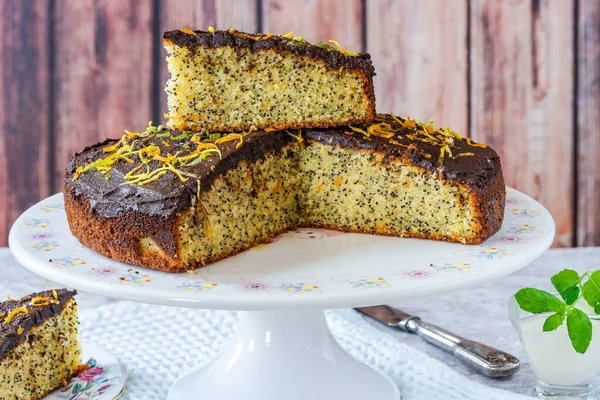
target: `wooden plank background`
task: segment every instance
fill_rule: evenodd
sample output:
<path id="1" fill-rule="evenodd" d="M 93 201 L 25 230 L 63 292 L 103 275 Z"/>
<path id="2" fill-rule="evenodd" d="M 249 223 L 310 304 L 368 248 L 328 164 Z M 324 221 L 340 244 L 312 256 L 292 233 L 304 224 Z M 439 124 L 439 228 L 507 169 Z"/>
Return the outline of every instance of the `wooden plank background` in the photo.
<path id="1" fill-rule="evenodd" d="M 291 31 L 311 41 L 335 39 L 348 49 L 370 52 L 378 74 L 375 78 L 378 111 L 411 115 L 422 120 L 434 119 L 439 125 L 449 125 L 474 139 L 488 143 L 500 153 L 508 184 L 538 199 L 552 212 L 557 224 L 556 247 L 600 245 L 600 0 L 177 0 L 143 0 L 136 2 L 117 0 L 7 0 L 0 3 L 0 51 L 2 55 L 0 70 L 0 246 L 6 245 L 10 225 L 22 211 L 44 197 L 60 190 L 64 167 L 71 153 L 103 138 L 120 136 L 123 129 L 142 129 L 149 120 L 161 121 L 166 105 L 163 89 L 167 76 L 160 36 L 163 31 L 180 28 L 214 28 L 283 33 Z"/>

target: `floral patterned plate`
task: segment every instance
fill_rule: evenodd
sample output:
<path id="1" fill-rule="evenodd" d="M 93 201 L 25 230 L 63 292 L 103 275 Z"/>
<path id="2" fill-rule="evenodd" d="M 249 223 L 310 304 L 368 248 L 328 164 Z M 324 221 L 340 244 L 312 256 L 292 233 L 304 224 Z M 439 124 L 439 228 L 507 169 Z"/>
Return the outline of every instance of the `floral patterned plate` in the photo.
<path id="1" fill-rule="evenodd" d="M 482 283 L 511 273 L 526 266 L 546 251 L 553 241 L 555 230 L 554 222 L 548 211 L 534 200 L 515 190 L 507 188 L 507 201 L 503 225 L 500 231 L 480 245 L 468 245 L 435 241 L 349 233 L 320 229 L 303 228 L 280 235 L 270 244 L 257 246 L 242 253 L 188 273 L 166 273 L 117 262 L 82 246 L 70 232 L 66 218 L 62 194 L 54 195 L 33 206 L 19 217 L 11 229 L 9 242 L 14 255 L 25 267 L 49 280 L 87 292 L 136 301 L 177 306 L 213 309 L 255 310 L 296 309 L 320 309 L 374 305 L 440 293 Z"/>
<path id="2" fill-rule="evenodd" d="M 112 400 L 120 397 L 124 390 L 127 374 L 125 367 L 119 363 L 119 361 L 109 353 L 97 347 L 84 345 L 82 359 L 89 366 L 86 370 L 70 381 L 68 385 L 61 389 L 57 390 L 42 399 L 44 400 Z"/>

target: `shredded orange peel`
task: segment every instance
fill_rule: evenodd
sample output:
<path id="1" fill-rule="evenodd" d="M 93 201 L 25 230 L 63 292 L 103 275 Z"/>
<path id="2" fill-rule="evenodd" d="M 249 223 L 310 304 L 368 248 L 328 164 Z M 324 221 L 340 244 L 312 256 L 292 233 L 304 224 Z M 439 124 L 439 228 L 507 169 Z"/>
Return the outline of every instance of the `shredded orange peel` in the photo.
<path id="1" fill-rule="evenodd" d="M 359 55 L 355 52 L 350 52 L 340 45 L 338 41 L 334 40 L 329 40 L 329 43 L 332 43 L 336 45 L 336 46 L 339 50 L 341 52 L 345 55 L 350 56 L 354 56 Z"/>
<path id="2" fill-rule="evenodd" d="M 222 144 L 231 141 L 238 141 L 236 148 L 242 147 L 244 136 L 257 128 L 252 128 L 246 133 L 233 133 L 222 136 L 218 134 L 205 133 L 213 142 L 204 140 L 201 134 L 194 134 L 188 131 L 184 131 L 178 136 L 173 136 L 170 131 L 163 132 L 163 126 L 154 127 L 151 121 L 146 130 L 140 133 L 126 132 L 119 141 L 102 149 L 108 155 L 104 158 L 96 160 L 82 167 L 77 167 L 72 180 L 77 180 L 81 174 L 94 169 L 101 173 L 108 179 L 115 163 L 119 160 L 124 160 L 129 163 L 134 163 L 137 157 L 140 163 L 124 175 L 125 184 L 133 184 L 144 186 L 159 179 L 168 173 L 173 173 L 184 183 L 190 178 L 200 179 L 197 175 L 179 168 L 182 167 L 189 167 L 204 161 L 210 156 L 215 154 L 222 158 L 222 154 L 217 144 Z M 180 151 L 173 153 L 161 154 L 161 148 L 154 143 L 153 138 L 158 138 L 165 148 L 170 148 L 175 141 L 189 139 L 190 143 L 197 144 L 196 148 L 192 150 L 189 143 L 184 143 L 185 154 Z M 152 161 L 158 162 L 160 167 L 153 169 L 149 166 Z"/>
<path id="3" fill-rule="evenodd" d="M 242 145 L 243 141 L 243 136 L 240 134 L 232 133 L 228 135 L 220 138 L 215 141 L 215 144 L 221 144 L 230 141 L 238 139 L 240 140 L 236 146 L 236 149 L 240 147 Z"/>
<path id="4" fill-rule="evenodd" d="M 7 316 L 4 322 L 5 325 L 7 325 L 18 315 L 23 314 L 25 315 L 29 313 L 28 309 L 24 307 L 18 307 L 10 312 Z"/>
<path id="5" fill-rule="evenodd" d="M 439 164 L 443 166 L 444 160 L 467 156 L 474 156 L 473 152 L 465 152 L 457 154 L 453 154 L 452 149 L 456 147 L 455 140 L 463 140 L 469 145 L 473 147 L 486 148 L 487 146 L 483 144 L 474 143 L 468 138 L 464 138 L 459 133 L 452 131 L 449 127 L 439 128 L 435 128 L 433 120 L 423 123 L 408 117 L 401 117 L 391 114 L 392 119 L 403 128 L 410 130 L 410 133 L 405 133 L 404 136 L 413 141 L 419 141 L 432 144 L 440 147 Z M 406 148 L 411 147 L 393 139 L 396 132 L 392 126 L 386 122 L 390 119 L 384 114 L 377 114 L 375 117 L 375 123 L 366 127 L 366 130 L 358 127 L 349 126 L 353 131 L 362 133 L 367 137 L 372 135 L 387 138 L 390 143 Z M 430 154 L 422 152 L 420 153 L 427 158 L 431 158 Z M 344 132 L 351 135 L 352 132 Z"/>
<path id="6" fill-rule="evenodd" d="M 304 139 L 303 139 L 302 135 L 302 131 L 300 130 L 299 130 L 297 135 L 294 134 L 288 130 L 284 131 L 290 135 L 290 136 L 294 138 L 300 143 L 302 143 Z"/>
<path id="7" fill-rule="evenodd" d="M 44 306 L 46 306 L 52 303 L 58 303 L 58 298 L 54 299 L 49 297 L 43 297 L 39 296 L 31 299 L 31 303 L 30 304 L 35 307 Z"/>

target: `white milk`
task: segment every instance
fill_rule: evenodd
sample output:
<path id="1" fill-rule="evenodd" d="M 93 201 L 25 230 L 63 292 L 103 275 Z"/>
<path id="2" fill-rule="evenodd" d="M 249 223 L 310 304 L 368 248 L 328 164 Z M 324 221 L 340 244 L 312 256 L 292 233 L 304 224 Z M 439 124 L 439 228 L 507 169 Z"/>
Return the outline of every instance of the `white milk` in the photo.
<path id="1" fill-rule="evenodd" d="M 545 314 L 537 316 L 533 316 L 519 309 L 510 311 L 517 311 L 520 319 L 512 321 L 519 333 L 524 351 L 532 367 L 541 381 L 553 385 L 567 386 L 580 384 L 593 377 L 600 371 L 600 321 L 592 320 L 593 332 L 591 344 L 585 354 L 579 354 L 573 349 L 566 326 L 566 320 L 557 330 L 550 332 L 543 332 L 542 328 L 545 320 L 550 314 Z M 593 311 L 584 301 L 580 301 L 576 306 L 590 315 L 594 315 Z M 513 298 L 514 305 L 518 308 Z"/>

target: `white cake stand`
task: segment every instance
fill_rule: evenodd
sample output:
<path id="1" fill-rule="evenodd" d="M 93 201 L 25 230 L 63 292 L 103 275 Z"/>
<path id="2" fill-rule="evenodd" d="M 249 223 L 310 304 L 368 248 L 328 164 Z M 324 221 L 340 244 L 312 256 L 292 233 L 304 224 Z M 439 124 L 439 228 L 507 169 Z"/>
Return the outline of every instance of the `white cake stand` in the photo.
<path id="1" fill-rule="evenodd" d="M 236 336 L 216 359 L 193 369 L 172 385 L 168 400 L 190 399 L 200 392 L 204 400 L 271 399 L 301 400 L 309 397 L 314 400 L 353 399 L 398 400 L 400 396 L 397 386 L 387 377 L 356 360 L 340 347 L 328 330 L 323 309 L 375 305 L 435 294 L 483 283 L 525 267 L 551 246 L 555 231 L 553 219 L 545 208 L 522 193 L 508 188 L 505 221 L 500 232 L 480 245 L 465 245 L 431 241 L 346 233 L 319 229 L 301 229 L 281 235 L 272 244 L 259 246 L 191 273 L 173 274 L 154 271 L 113 261 L 81 246 L 70 233 L 66 220 L 62 195 L 55 195 L 30 208 L 15 223 L 10 233 L 9 242 L 14 255 L 24 266 L 42 277 L 82 291 L 135 301 L 173 306 L 244 311 Z"/>

